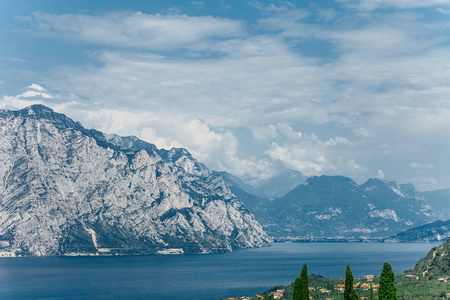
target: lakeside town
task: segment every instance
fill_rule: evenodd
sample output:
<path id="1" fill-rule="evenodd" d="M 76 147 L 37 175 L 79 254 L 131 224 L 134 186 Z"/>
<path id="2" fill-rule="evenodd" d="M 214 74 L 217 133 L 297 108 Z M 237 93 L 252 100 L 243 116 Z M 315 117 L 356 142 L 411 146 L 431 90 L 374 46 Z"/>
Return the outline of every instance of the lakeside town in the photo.
<path id="1" fill-rule="evenodd" d="M 332 279 L 326 278 L 316 275 L 309 275 L 310 286 L 308 287 L 310 300 L 326 300 L 343 299 L 344 289 L 345 291 L 344 277 L 337 279 Z M 293 285 L 285 287 L 278 287 L 270 290 L 260 295 L 236 297 L 225 298 L 225 300 L 287 300 L 292 299 Z M 362 278 L 355 279 L 356 283 L 352 285 L 359 295 L 361 300 L 370 300 L 370 290 L 372 286 L 373 296 L 377 297 L 380 284 L 379 283 L 379 277 L 374 275 L 366 275 Z M 415 285 L 419 288 L 423 281 L 419 281 L 420 276 L 412 274 L 402 274 L 396 276 L 396 286 L 398 291 L 401 291 L 411 283 Z M 448 281 L 450 276 L 441 277 L 436 280 L 440 285 L 448 287 Z M 446 292 L 441 299 L 450 299 L 450 292 Z M 398 299 L 416 299 L 407 296 L 400 297 L 399 295 Z"/>

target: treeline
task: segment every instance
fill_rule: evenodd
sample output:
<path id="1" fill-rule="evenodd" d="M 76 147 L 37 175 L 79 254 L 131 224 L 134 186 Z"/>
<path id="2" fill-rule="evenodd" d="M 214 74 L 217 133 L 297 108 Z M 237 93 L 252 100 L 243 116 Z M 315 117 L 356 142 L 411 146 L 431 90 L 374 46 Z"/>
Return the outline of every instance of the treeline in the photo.
<path id="1" fill-rule="evenodd" d="M 397 298 L 396 287 L 394 282 L 395 278 L 391 265 L 388 263 L 384 263 L 380 279 L 380 285 L 378 291 L 378 300 L 396 300 Z M 306 264 L 304 264 L 300 276 L 295 279 L 293 294 L 293 300 L 310 300 L 309 291 L 309 286 L 307 268 Z M 348 262 L 345 277 L 344 300 L 359 300 L 360 297 L 354 287 L 354 279 Z M 369 299 L 371 300 L 375 299 L 374 296 L 372 284 L 370 286 L 370 294 Z"/>

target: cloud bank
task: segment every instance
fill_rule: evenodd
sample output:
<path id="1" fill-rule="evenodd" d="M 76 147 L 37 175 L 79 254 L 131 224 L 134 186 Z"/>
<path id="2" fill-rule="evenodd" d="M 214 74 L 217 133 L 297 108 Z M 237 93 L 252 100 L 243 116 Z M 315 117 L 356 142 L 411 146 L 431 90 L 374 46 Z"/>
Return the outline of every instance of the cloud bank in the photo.
<path id="1" fill-rule="evenodd" d="M 450 186 L 447 154 L 450 149 L 450 105 L 448 101 L 450 76 L 449 20 L 432 20 L 417 12 L 405 9 L 447 7 L 448 1 L 363 1 L 341 0 L 342 9 L 298 8 L 288 1 L 281 5 L 252 2 L 250 7 L 260 15 L 255 22 L 211 16 L 153 15 L 137 12 L 123 12 L 100 15 L 34 13 L 31 17 L 17 18 L 27 26 L 29 35 L 39 39 L 48 38 L 70 44 L 77 43 L 92 47 L 84 53 L 93 62 L 75 66 L 63 65 L 53 69 L 40 84 L 51 91 L 40 90 L 36 84 L 19 96 L 3 96 L 2 107 L 20 107 L 32 101 L 40 101 L 80 121 L 88 127 L 124 135 L 134 134 L 161 147 L 185 147 L 211 168 L 228 171 L 248 179 L 265 179 L 286 168 L 296 169 L 307 175 L 336 174 L 346 175 L 361 181 L 373 177 L 412 182 L 422 189 Z M 397 9 L 377 13 L 371 11 L 388 7 Z M 29 99 L 30 91 L 40 100 Z"/>

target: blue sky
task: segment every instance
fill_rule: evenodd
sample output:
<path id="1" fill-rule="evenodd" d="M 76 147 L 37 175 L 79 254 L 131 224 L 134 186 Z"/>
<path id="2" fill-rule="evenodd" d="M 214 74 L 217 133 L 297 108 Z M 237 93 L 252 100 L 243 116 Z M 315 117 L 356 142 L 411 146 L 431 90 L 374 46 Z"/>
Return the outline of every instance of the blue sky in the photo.
<path id="1" fill-rule="evenodd" d="M 42 103 L 81 122 L 86 127 L 123 135 L 134 135 L 164 148 L 184 147 L 212 169 L 227 171 L 254 182 L 263 181 L 288 168 L 298 170 L 308 176 L 325 174 L 349 176 L 360 183 L 371 177 L 414 183 L 421 191 L 450 187 L 450 101 L 450 0 L 400 0 L 272 1 L 20 1 L 0 0 L 0 108 L 17 109 L 36 103 Z"/>

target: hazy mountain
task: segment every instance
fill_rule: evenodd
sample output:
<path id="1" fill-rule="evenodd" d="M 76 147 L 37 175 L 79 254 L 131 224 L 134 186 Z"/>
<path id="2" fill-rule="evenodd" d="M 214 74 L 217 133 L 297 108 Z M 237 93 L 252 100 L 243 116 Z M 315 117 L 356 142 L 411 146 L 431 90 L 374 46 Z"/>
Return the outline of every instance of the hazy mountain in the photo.
<path id="1" fill-rule="evenodd" d="M 260 220 L 267 232 L 275 237 L 291 237 L 310 240 L 326 238 L 343 239 L 386 237 L 415 226 L 421 225 L 435 220 L 435 215 L 429 204 L 422 198 L 416 196 L 420 193 L 411 185 L 398 185 L 394 182 L 388 182 L 376 179 L 369 179 L 366 183 L 359 185 L 349 178 L 338 176 L 321 176 L 309 178 L 305 184 L 301 184 L 284 196 L 269 203 L 267 209 L 269 217 Z"/>
<path id="2" fill-rule="evenodd" d="M 226 183 L 230 186 L 234 186 L 238 187 L 248 193 L 257 196 L 261 198 L 274 198 L 281 197 L 293 189 L 297 186 L 306 182 L 307 177 L 303 176 L 301 172 L 289 169 L 269 179 L 264 181 L 260 181 L 254 180 L 255 181 L 246 182 L 240 178 L 234 175 L 224 172 L 216 172 L 223 177 Z"/>
<path id="3" fill-rule="evenodd" d="M 154 253 L 175 248 L 188 253 L 216 252 L 265 245 L 269 239 L 257 221 L 243 206 L 241 201 L 233 195 L 221 178 L 199 163 L 185 149 L 159 150 L 153 145 L 132 137 L 121 137 L 86 129 L 80 124 L 39 104 L 19 111 L 0 110 L 0 244 L 33 255 L 58 255 L 72 253 Z"/>
<path id="4" fill-rule="evenodd" d="M 420 195 L 428 201 L 436 213 L 437 217 L 442 220 L 450 220 L 450 189 L 441 189 L 441 190 L 422 192 Z"/>
<path id="5" fill-rule="evenodd" d="M 384 241 L 393 242 L 430 242 L 441 241 L 447 239 L 450 235 L 450 220 L 446 221 L 439 220 L 437 221 L 420 226 L 412 228 L 408 230 L 397 234 L 388 238 Z"/>

